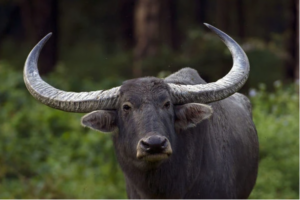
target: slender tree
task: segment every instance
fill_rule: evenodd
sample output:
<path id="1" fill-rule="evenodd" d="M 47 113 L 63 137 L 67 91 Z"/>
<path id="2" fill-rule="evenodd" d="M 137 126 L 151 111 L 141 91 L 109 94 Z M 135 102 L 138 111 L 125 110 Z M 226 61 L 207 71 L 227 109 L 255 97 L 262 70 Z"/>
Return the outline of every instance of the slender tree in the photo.
<path id="1" fill-rule="evenodd" d="M 229 13 L 230 15 L 229 8 L 231 7 L 227 5 L 232 1 L 217 0 L 216 7 L 217 5 L 216 12 L 216 22 L 217 22 L 216 26 L 221 30 L 226 31 L 228 32 L 230 23 L 230 18 Z"/>
<path id="2" fill-rule="evenodd" d="M 14 4 L 10 5 L 4 4 L 5 5 L 0 5 L 0 7 L 3 6 L 0 10 L 1 15 L 0 19 L 2 17 L 0 25 L 0 44 L 3 39 L 4 41 L 5 36 L 9 35 L 9 34 L 14 36 L 14 38 L 19 39 L 22 34 L 21 32 L 20 34 L 20 27 L 18 27 L 19 23 L 18 22 L 21 17 L 20 16 L 20 11 L 19 6 Z"/>
<path id="3" fill-rule="evenodd" d="M 179 46 L 178 33 L 177 22 L 176 24 L 177 17 L 176 2 L 173 0 L 138 0 L 135 5 L 134 20 L 134 31 L 135 39 L 134 58 L 134 62 L 133 73 L 134 77 L 138 77 L 142 76 L 142 62 L 146 57 L 150 56 L 154 56 L 162 45 L 167 45 L 174 49 L 175 49 Z"/>
<path id="4" fill-rule="evenodd" d="M 196 19 L 199 24 L 204 24 L 202 23 L 206 22 L 206 4 L 207 4 L 206 0 L 195 0 L 195 5 Z"/>
<path id="5" fill-rule="evenodd" d="M 40 56 L 40 63 L 41 67 L 39 68 L 41 74 L 45 74 L 51 72 L 54 68 L 57 61 L 57 54 L 58 32 L 58 0 L 42 0 L 44 1 L 36 0 L 21 0 L 20 3 L 21 11 L 23 22 L 26 32 L 27 38 L 34 43 L 38 42 L 43 37 L 50 32 L 54 32 L 51 38 L 47 43 L 43 49 Z"/>
<path id="6" fill-rule="evenodd" d="M 120 3 L 119 9 L 120 8 L 119 12 L 119 16 L 121 20 L 122 37 L 124 41 L 125 47 L 126 48 L 132 48 L 134 44 L 134 14 L 135 0 L 123 0 L 118 2 Z"/>
<path id="7" fill-rule="evenodd" d="M 291 15 L 290 16 L 289 33 L 289 37 L 287 43 L 287 48 L 289 55 L 289 56 L 286 63 L 286 77 L 290 79 L 299 79 L 299 0 L 290 0 L 290 11 Z"/>
<path id="8" fill-rule="evenodd" d="M 135 27 L 134 31 L 135 33 L 136 45 L 134 51 L 134 66 L 133 73 L 134 77 L 140 77 L 142 74 L 142 61 L 145 57 L 156 54 L 159 36 L 159 15 L 161 7 L 161 0 L 138 0 L 135 9 L 135 14 L 134 19 Z"/>
<path id="9" fill-rule="evenodd" d="M 237 19 L 238 29 L 238 33 L 239 37 L 243 39 L 245 36 L 245 29 L 244 24 L 246 24 L 245 21 L 246 17 L 245 19 L 245 13 L 246 9 L 244 9 L 244 1 L 240 0 L 236 0 L 237 12 Z"/>
<path id="10" fill-rule="evenodd" d="M 165 42 L 174 50 L 178 49 L 180 42 L 179 30 L 177 24 L 178 17 L 177 10 L 177 1 L 175 0 L 164 0 L 160 3 L 162 3 L 162 8 L 160 14 L 160 35 L 161 40 Z"/>

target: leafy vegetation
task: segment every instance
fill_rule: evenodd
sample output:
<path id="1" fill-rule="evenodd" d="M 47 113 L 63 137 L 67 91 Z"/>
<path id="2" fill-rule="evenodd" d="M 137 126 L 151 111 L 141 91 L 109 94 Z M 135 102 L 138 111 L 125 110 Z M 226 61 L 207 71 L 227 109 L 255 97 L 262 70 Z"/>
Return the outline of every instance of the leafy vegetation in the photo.
<path id="1" fill-rule="evenodd" d="M 299 100 L 298 85 L 293 84 L 288 87 L 283 87 L 280 81 L 276 81 L 274 84 L 275 89 L 274 93 L 268 93 L 264 84 L 261 84 L 257 93 L 253 89 L 252 92 L 256 95 L 251 99 L 253 106 L 253 116 L 259 136 L 260 148 L 260 160 L 258 176 L 255 188 L 250 198 L 257 198 L 272 199 L 270 198 L 282 199 L 299 198 Z"/>
<path id="2" fill-rule="evenodd" d="M 49 108 L 39 103 L 30 96 L 24 85 L 21 72 L 12 70 L 8 63 L 0 63 L 0 194 L 0 198 L 126 198 L 124 179 L 116 160 L 112 145 L 110 134 L 105 134 L 89 130 L 80 126 L 80 120 L 81 114 L 68 113 Z M 251 100 L 253 104 L 253 117 L 256 124 L 260 142 L 260 164 L 257 182 L 250 198 L 299 198 L 299 191 L 299 139 L 298 135 L 299 129 L 299 104 L 298 89 L 297 85 L 282 86 L 280 82 L 276 82 L 274 93 L 267 92 L 265 86 L 261 85 L 257 91 L 251 90 Z M 48 77 L 47 81 L 56 86 L 65 90 L 73 90 L 76 84 L 76 90 L 97 89 L 117 84 L 116 78 L 108 79 L 96 84 L 87 79 L 81 81 L 84 85 L 78 84 L 78 80 L 71 80 L 64 77 L 65 72 L 59 71 Z M 57 68 L 63 70 L 62 66 Z"/>
<path id="3" fill-rule="evenodd" d="M 109 134 L 104 134 L 85 129 L 80 126 L 80 114 L 68 113 L 48 108 L 36 102 L 28 93 L 23 82 L 22 75 L 6 68 L 1 63 L 0 68 L 0 77 L 1 81 L 0 90 L 0 124 L 0 198 L 126 198 L 123 176 L 117 164 L 112 146 L 112 141 Z M 68 89 L 68 86 L 62 83 L 61 87 Z"/>

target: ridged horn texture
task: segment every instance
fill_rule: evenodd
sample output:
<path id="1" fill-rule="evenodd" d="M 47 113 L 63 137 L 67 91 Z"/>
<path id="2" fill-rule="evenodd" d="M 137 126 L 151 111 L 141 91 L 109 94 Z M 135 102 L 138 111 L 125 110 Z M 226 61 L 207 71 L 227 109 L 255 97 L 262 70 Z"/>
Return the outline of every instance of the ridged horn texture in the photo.
<path id="1" fill-rule="evenodd" d="M 40 52 L 46 42 L 53 34 L 49 33 L 34 47 L 28 56 L 24 68 L 24 81 L 27 88 L 34 98 L 35 98 L 42 103 L 51 107 L 54 108 L 69 112 L 87 113 L 95 110 L 104 109 L 115 109 L 118 101 L 119 87 L 116 87 L 109 90 L 103 90 L 88 92 L 68 92 L 57 89 L 48 84 L 42 80 L 40 76 L 38 71 L 37 64 Z"/>
<path id="2" fill-rule="evenodd" d="M 206 26 L 219 36 L 229 49 L 232 55 L 233 59 L 233 66 L 229 73 L 224 77 L 215 82 L 210 83 L 206 84 L 192 85 L 180 85 L 168 83 L 171 89 L 172 102 L 175 104 L 182 104 L 194 102 L 203 103 L 208 103 L 218 101 L 223 99 L 231 95 L 239 90 L 243 86 L 247 79 L 249 75 L 250 65 L 247 57 L 243 50 L 233 39 L 223 32 L 216 28 L 210 25 L 205 23 Z"/>

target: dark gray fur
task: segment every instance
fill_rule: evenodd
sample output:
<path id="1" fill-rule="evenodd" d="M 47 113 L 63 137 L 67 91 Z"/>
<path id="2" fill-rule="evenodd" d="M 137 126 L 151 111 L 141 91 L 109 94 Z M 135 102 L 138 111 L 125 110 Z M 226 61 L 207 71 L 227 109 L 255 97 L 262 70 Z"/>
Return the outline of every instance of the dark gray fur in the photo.
<path id="1" fill-rule="evenodd" d="M 193 128 L 185 129 L 175 129 L 176 117 L 176 105 L 171 105 L 171 109 L 167 111 L 161 108 L 161 102 L 170 97 L 168 83 L 187 84 L 205 84 L 196 71 L 189 68 L 185 68 L 163 80 L 155 78 L 143 78 L 126 81 L 120 88 L 120 101 L 116 110 L 117 120 L 115 125 L 119 127 L 113 136 L 114 145 L 117 158 L 125 177 L 128 198 L 247 198 L 252 190 L 256 181 L 258 165 L 258 141 L 256 129 L 252 119 L 250 102 L 244 95 L 237 93 L 223 100 L 208 104 L 214 109 L 211 117 L 203 121 Z M 158 164 L 142 161 L 136 159 L 136 145 L 141 138 L 152 132 L 157 133 L 168 138 L 172 146 L 173 152 L 170 158 Z M 122 102 L 131 101 L 135 106 L 135 111 L 129 115 L 122 113 Z"/>

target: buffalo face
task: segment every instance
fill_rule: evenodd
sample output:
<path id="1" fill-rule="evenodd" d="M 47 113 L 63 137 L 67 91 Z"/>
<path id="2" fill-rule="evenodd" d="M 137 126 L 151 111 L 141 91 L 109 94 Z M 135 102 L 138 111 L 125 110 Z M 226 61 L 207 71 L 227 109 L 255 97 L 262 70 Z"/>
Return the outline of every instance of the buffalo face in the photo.
<path id="1" fill-rule="evenodd" d="M 170 157 L 175 148 L 181 148 L 176 145 L 177 134 L 180 134 L 180 130 L 195 126 L 204 119 L 209 118 L 212 113 L 211 107 L 203 104 L 194 103 L 190 103 L 182 105 L 173 105 L 170 93 L 170 87 L 160 78 L 145 78 L 135 79 L 127 81 L 121 86 L 118 106 L 116 110 L 101 110 L 92 112 L 86 115 L 82 119 L 82 125 L 104 132 L 115 132 L 114 137 L 114 144 L 119 162 L 128 162 L 133 163 L 138 166 L 158 164 Z"/>

